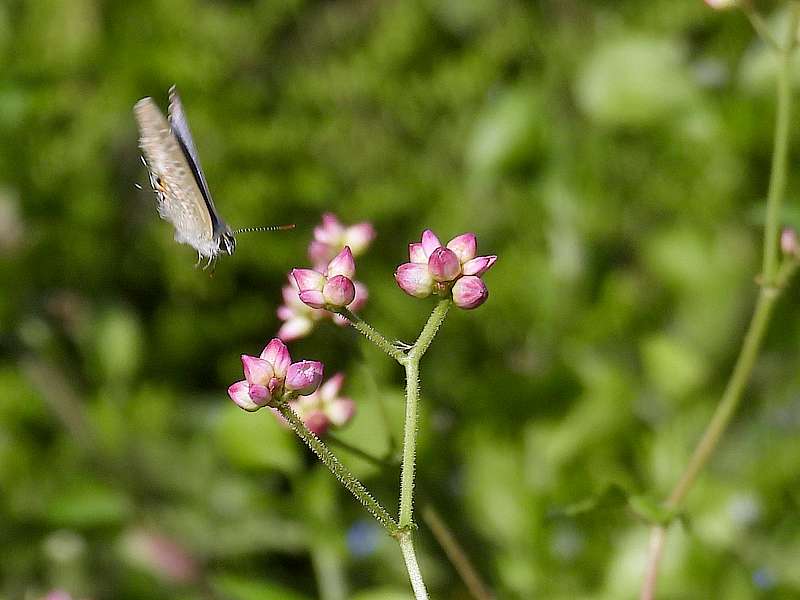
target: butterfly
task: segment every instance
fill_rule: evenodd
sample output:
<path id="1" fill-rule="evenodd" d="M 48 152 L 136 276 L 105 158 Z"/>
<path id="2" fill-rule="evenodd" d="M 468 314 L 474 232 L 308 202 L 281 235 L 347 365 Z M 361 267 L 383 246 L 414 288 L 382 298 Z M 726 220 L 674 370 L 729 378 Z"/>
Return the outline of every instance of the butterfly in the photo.
<path id="1" fill-rule="evenodd" d="M 143 153 L 142 160 L 148 172 L 151 185 L 157 196 L 157 205 L 159 216 L 174 225 L 176 242 L 191 245 L 198 253 L 198 265 L 204 258 L 208 260 L 207 267 L 222 253 L 232 255 L 237 247 L 234 234 L 249 231 L 263 231 L 290 228 L 294 226 L 255 227 L 232 230 L 219 214 L 213 201 L 202 169 L 183 106 L 175 86 L 169 89 L 168 119 L 165 117 L 152 98 L 146 97 L 135 103 L 133 111 L 140 132 L 139 145 Z"/>

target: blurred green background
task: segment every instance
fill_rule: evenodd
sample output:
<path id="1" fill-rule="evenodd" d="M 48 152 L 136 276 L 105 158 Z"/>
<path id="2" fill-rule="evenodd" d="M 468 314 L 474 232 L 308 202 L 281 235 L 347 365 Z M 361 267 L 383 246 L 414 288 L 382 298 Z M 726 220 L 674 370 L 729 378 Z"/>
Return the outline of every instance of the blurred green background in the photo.
<path id="1" fill-rule="evenodd" d="M 364 317 L 392 338 L 413 340 L 433 303 L 404 296 L 391 275 L 423 228 L 431 227 L 445 240 L 467 230 L 479 234 L 479 251 L 501 257 L 486 277 L 491 299 L 475 312 L 453 311 L 424 361 L 417 506 L 436 506 L 500 598 L 632 598 L 641 581 L 648 527 L 625 503 L 628 495 L 662 498 L 674 484 L 725 383 L 753 305 L 774 115 L 773 60 L 741 14 L 712 12 L 701 0 L 582 2 L 566 0 L 200 1 L 5 0 L 0 9 L 0 598 L 36 598 L 57 587 L 79 598 L 398 599 L 411 595 L 398 548 L 268 413 L 246 414 L 231 404 L 224 390 L 241 376 L 239 353 L 256 354 L 280 326 L 274 314 L 288 269 L 306 264 L 306 244 L 323 211 L 333 211 L 345 222 L 372 221 L 379 236 L 358 264 L 358 276 L 371 290 Z M 797 291 L 792 288 L 780 305 L 741 410 L 713 462 L 688 499 L 688 519 L 670 532 L 661 586 L 664 598 L 800 598 L 800 394 Z M 171 226 L 158 219 L 139 159 L 132 105 L 150 95 L 163 107 L 172 83 L 179 87 L 217 206 L 232 226 L 297 222 L 295 232 L 240 236 L 236 255 L 221 260 L 213 277 L 195 268 L 192 249 L 173 243 Z M 390 449 L 391 434 L 381 420 L 380 398 L 401 428 L 403 373 L 353 332 L 327 323 L 290 348 L 295 358 L 323 359 L 329 374 L 342 370 L 360 412 L 339 437 L 378 455 Z M 423 522 L 418 533 L 422 567 L 434 598 L 467 599 L 467 591 Z M 341 453 L 387 507 L 395 508 L 399 475 Z M 785 222 L 800 224 L 797 174 L 792 170 Z M 758 3 L 768 14 L 781 5 Z"/>

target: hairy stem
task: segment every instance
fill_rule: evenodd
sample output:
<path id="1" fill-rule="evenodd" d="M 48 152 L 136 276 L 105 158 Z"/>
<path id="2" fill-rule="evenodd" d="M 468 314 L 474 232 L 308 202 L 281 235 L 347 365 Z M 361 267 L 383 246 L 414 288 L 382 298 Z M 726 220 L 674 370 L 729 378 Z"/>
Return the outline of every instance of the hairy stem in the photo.
<path id="1" fill-rule="evenodd" d="M 415 471 L 416 443 L 418 428 L 419 370 L 419 361 L 410 360 L 405 364 L 406 376 L 406 407 L 401 470 L 401 482 L 399 504 L 399 515 L 398 524 L 401 528 L 411 526 L 413 516 L 413 498 Z"/>
<path id="2" fill-rule="evenodd" d="M 341 308 L 335 311 L 335 312 L 348 320 L 352 326 L 366 338 L 373 343 L 391 357 L 401 363 L 405 360 L 406 356 L 403 351 L 394 345 L 375 329 L 347 308 Z"/>
<path id="3" fill-rule="evenodd" d="M 284 402 L 277 407 L 280 412 L 298 435 L 318 457 L 340 482 L 388 531 L 392 535 L 396 535 L 399 529 L 397 524 L 389 514 L 354 475 L 343 465 L 323 442 L 312 432 L 307 428 L 303 422 L 288 404 Z"/>
<path id="4" fill-rule="evenodd" d="M 416 445 L 418 428 L 419 376 L 419 364 L 422 357 L 428 348 L 445 318 L 451 302 L 450 298 L 440 301 L 433 310 L 429 318 L 414 345 L 402 362 L 406 371 L 406 405 L 401 472 L 401 482 L 398 525 L 403 529 L 413 524 L 413 500 L 415 469 Z"/>
<path id="5" fill-rule="evenodd" d="M 425 584 L 421 574 L 414 549 L 412 537 L 410 531 L 406 531 L 398 534 L 397 539 L 401 549 L 404 559 L 414 595 L 416 600 L 427 600 L 428 596 Z"/>
<path id="6" fill-rule="evenodd" d="M 418 426 L 419 381 L 419 365 L 422 357 L 429 347 L 445 318 L 451 303 L 450 298 L 439 301 L 436 305 L 412 348 L 401 362 L 406 370 L 406 405 L 403 440 L 398 525 L 401 531 L 396 537 L 403 553 L 411 582 L 417 600 L 428 597 L 415 556 L 411 535 L 413 528 L 413 507 L 416 449 Z"/>
<path id="7" fill-rule="evenodd" d="M 423 356 L 429 347 L 443 322 L 452 303 L 451 299 L 447 298 L 439 301 L 433 310 L 416 341 L 408 354 L 408 358 L 418 360 Z"/>

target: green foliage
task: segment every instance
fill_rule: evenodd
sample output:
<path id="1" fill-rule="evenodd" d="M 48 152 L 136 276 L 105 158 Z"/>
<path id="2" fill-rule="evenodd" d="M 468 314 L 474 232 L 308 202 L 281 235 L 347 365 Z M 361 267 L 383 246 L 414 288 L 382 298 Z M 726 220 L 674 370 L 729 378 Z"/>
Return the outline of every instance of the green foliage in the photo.
<path id="1" fill-rule="evenodd" d="M 408 583 L 396 545 L 364 524 L 369 518 L 268 411 L 245 415 L 227 400 L 226 387 L 241 376 L 240 353 L 256 354 L 279 327 L 275 312 L 288 269 L 306 265 L 306 243 L 323 210 L 349 223 L 370 219 L 379 233 L 370 252 L 358 260 L 358 277 L 371 288 L 364 318 L 392 339 L 411 341 L 434 305 L 402 295 L 391 275 L 424 227 L 444 238 L 475 230 L 482 252 L 501 257 L 486 277 L 491 298 L 475 312 L 452 311 L 423 362 L 417 500 L 435 505 L 499 598 L 631 598 L 640 584 L 649 522 L 667 519 L 658 504 L 677 479 L 728 378 L 755 295 L 774 112 L 774 66 L 739 12 L 715 13 L 702 2 L 344 1 L 12 0 L 0 6 L 0 373 L 0 597 L 36 597 L 59 586 L 82 598 L 207 598 L 207 590 L 231 599 L 308 598 L 378 600 L 408 597 Z M 792 288 L 778 310 L 738 418 L 686 504 L 686 518 L 671 529 L 660 581 L 664 598 L 799 598 L 800 394 L 797 294 Z M 294 232 L 240 235 L 236 255 L 222 258 L 213 275 L 193 268 L 195 256 L 157 216 L 139 159 L 131 106 L 145 95 L 165 106 L 167 88 L 179 86 L 217 208 L 233 226 L 297 223 Z M 323 360 L 328 375 L 343 370 L 360 414 L 338 438 L 394 464 L 403 409 L 402 372 L 352 332 L 327 323 L 290 347 L 294 357 Z M 111 549 L 140 529 L 159 532 L 192 556 L 201 575 L 184 581 L 131 562 Z M 422 568 L 435 598 L 466 598 L 468 593 L 423 522 L 419 525 Z M 332 446 L 394 514 L 399 473 Z M 786 221 L 798 223 L 799 179 L 791 169 Z"/>

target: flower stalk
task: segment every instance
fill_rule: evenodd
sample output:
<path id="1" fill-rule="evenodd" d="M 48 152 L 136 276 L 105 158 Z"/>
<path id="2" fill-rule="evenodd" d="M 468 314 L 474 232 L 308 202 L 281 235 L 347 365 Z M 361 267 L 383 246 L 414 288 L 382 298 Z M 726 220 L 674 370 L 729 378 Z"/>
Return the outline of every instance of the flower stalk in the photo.
<path id="1" fill-rule="evenodd" d="M 779 62 L 776 88 L 777 96 L 777 107 L 773 151 L 766 209 L 766 219 L 763 242 L 763 264 L 759 282 L 761 286 L 750 323 L 732 373 L 715 411 L 680 478 L 664 503 L 666 509 L 672 514 L 677 513 L 700 473 L 710 460 L 736 411 L 753 369 L 776 302 L 798 268 L 798 256 L 788 255 L 779 263 L 780 218 L 782 201 L 785 196 L 792 100 L 791 80 L 792 61 L 797 44 L 798 25 L 800 25 L 800 3 L 793 1 L 789 8 L 788 27 L 784 44 L 775 48 Z M 652 527 L 644 578 L 640 596 L 641 600 L 651 600 L 655 597 L 659 568 L 666 539 L 667 525 L 659 524 Z M 757 33 L 764 37 L 762 27 L 756 26 Z M 771 37 L 765 37 L 766 42 L 771 44 Z M 747 15 L 753 22 L 753 13 Z"/>
<path id="2" fill-rule="evenodd" d="M 452 304 L 464 310 L 473 310 L 488 299 L 488 290 L 481 278 L 497 260 L 495 255 L 477 256 L 477 239 L 474 233 L 460 234 L 443 246 L 432 230 L 424 230 L 420 242 L 409 244 L 409 262 L 397 267 L 395 278 L 400 288 L 410 296 L 424 298 L 434 294 L 440 298 L 412 347 L 391 341 L 354 313 L 366 300 L 367 288 L 353 279 L 356 269 L 354 254 L 362 252 L 375 236 L 371 225 L 364 223 L 346 228 L 328 213 L 315 231 L 315 239 L 308 251 L 314 268 L 296 268 L 291 271 L 290 285 L 282 290 L 285 303 L 277 313 L 284 322 L 279 335 L 291 340 L 306 335 L 326 311 L 339 324 L 348 324 L 405 368 L 406 400 L 397 522 L 317 436 L 327 434 L 329 426 L 341 426 L 351 418 L 355 409 L 352 400 L 338 396 L 344 375 L 338 374 L 322 385 L 324 364 L 316 361 L 292 362 L 284 342 L 277 338 L 272 340 L 259 357 L 242 356 L 245 379 L 230 386 L 228 391 L 231 398 L 240 408 L 252 412 L 268 406 L 280 415 L 339 481 L 378 521 L 399 544 L 416 600 L 424 600 L 428 597 L 413 545 L 413 506 L 420 391 L 419 372 L 421 359 L 430 346 Z M 386 463 L 338 440 L 339 445 L 379 464 Z M 336 250 L 344 240 L 344 247 Z"/>
<path id="3" fill-rule="evenodd" d="M 374 328 L 346 307 L 341 307 L 334 311 L 344 318 L 360 333 L 367 339 L 392 358 L 402 364 L 406 357 L 405 353 L 386 338 Z"/>
<path id="4" fill-rule="evenodd" d="M 387 530 L 392 535 L 396 535 L 399 530 L 398 525 L 390 515 L 353 474 L 346 468 L 323 442 L 313 433 L 309 430 L 287 402 L 277 405 L 277 409 L 296 433 L 340 482 Z"/>
<path id="5" fill-rule="evenodd" d="M 397 537 L 404 559 L 412 587 L 416 600 L 427 600 L 428 596 L 426 587 L 420 571 L 413 545 L 412 537 L 410 532 L 406 531 L 400 533 Z"/>

